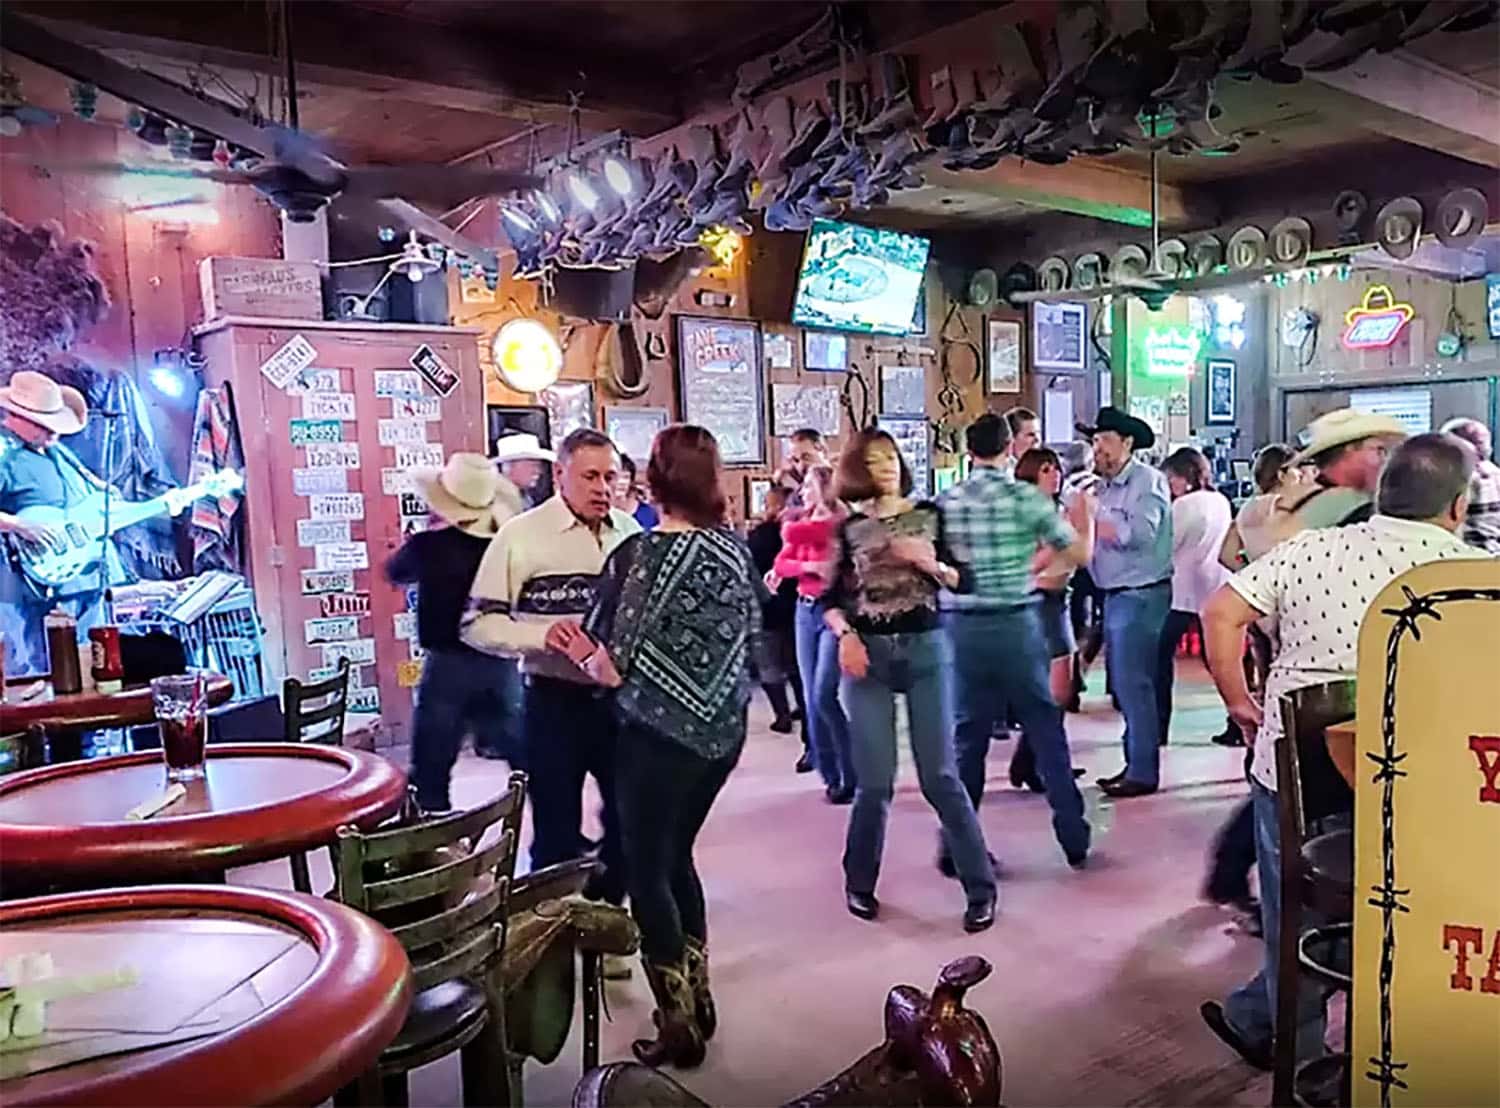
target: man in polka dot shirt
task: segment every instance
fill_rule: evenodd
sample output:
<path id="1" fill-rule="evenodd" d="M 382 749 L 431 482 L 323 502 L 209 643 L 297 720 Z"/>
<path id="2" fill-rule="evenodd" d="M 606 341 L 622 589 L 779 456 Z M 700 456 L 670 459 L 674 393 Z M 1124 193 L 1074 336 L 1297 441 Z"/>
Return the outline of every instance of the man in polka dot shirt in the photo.
<path id="1" fill-rule="evenodd" d="M 1214 594 L 1203 614 L 1209 668 L 1232 716 L 1255 738 L 1251 785 L 1266 957 L 1260 973 L 1221 1004 L 1206 1002 L 1201 1011 L 1209 1026 L 1252 1065 L 1270 1069 L 1281 892 L 1274 745 L 1281 732 L 1277 699 L 1294 689 L 1356 676 L 1359 631 L 1366 610 L 1385 585 L 1414 566 L 1446 558 L 1487 556 L 1456 536 L 1466 516 L 1473 454 L 1449 434 L 1416 435 L 1395 449 L 1381 474 L 1374 516 L 1367 523 L 1301 532 L 1242 570 Z M 1239 650 L 1247 627 L 1265 615 L 1277 618 L 1281 645 L 1267 681 L 1264 712 L 1247 691 Z M 1317 990 L 1304 989 L 1298 1029 L 1298 1058 L 1306 1061 L 1323 1053 L 1323 1010 Z"/>

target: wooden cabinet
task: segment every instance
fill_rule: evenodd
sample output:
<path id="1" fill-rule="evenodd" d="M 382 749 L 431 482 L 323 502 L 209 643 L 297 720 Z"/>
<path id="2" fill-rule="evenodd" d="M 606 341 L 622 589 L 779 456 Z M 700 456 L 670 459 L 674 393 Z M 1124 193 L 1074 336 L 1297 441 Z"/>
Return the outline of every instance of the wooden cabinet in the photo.
<path id="1" fill-rule="evenodd" d="M 425 525 L 425 503 L 406 484 L 413 465 L 438 465 L 454 451 L 484 452 L 484 402 L 475 330 L 465 328 L 224 317 L 194 330 L 209 386 L 229 385 L 244 458 L 247 571 L 265 629 L 266 670 L 273 681 L 316 673 L 348 655 L 353 667 L 352 710 L 378 714 L 377 747 L 408 742 L 413 691 L 420 649 L 416 642 L 414 603 L 407 590 L 387 584 L 382 568 L 407 531 Z M 413 358 L 424 346 L 458 376 L 450 392 L 443 396 L 418 370 Z M 289 345 L 314 351 L 311 363 L 287 380 L 272 360 Z"/>

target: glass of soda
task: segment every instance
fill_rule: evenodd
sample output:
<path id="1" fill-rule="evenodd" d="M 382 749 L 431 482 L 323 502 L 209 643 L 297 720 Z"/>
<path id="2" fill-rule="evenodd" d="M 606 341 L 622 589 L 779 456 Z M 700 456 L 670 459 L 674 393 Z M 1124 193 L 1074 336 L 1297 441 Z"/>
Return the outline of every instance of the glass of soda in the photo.
<path id="1" fill-rule="evenodd" d="M 169 780 L 174 782 L 199 779 L 205 776 L 206 702 L 201 674 L 159 676 L 151 681 L 154 710 L 159 726 L 163 756 Z"/>

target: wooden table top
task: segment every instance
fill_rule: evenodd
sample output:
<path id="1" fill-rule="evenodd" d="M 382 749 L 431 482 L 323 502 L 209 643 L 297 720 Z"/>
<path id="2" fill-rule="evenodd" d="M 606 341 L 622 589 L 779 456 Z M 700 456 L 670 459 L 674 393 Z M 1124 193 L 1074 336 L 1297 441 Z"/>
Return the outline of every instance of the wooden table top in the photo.
<path id="1" fill-rule="evenodd" d="M 389 761 L 372 753 L 321 744 L 209 744 L 205 779 L 187 784 L 188 795 L 147 820 L 129 820 L 125 815 L 143 801 L 160 795 L 167 783 L 161 753 L 153 751 L 51 766 L 0 778 L 0 857 L 4 857 L 2 880 L 7 888 L 68 887 L 184 879 L 314 849 L 332 842 L 340 825 L 373 826 L 397 811 L 405 794 L 406 775 Z"/>
<path id="2" fill-rule="evenodd" d="M 32 728 L 40 728 L 50 731 L 114 728 L 148 724 L 155 721 L 150 685 L 127 687 L 116 693 L 101 693 L 95 690 L 59 695 L 53 693 L 49 684 L 43 681 L 38 695 L 20 699 L 23 691 L 36 686 L 25 684 L 7 685 L 5 702 L 0 705 L 0 733 L 8 734 Z M 212 707 L 228 702 L 235 689 L 231 678 L 217 673 L 205 673 L 205 680 L 208 705 Z"/>
<path id="3" fill-rule="evenodd" d="M 396 938 L 370 918 L 329 900 L 278 891 L 214 886 L 159 886 L 52 896 L 0 905 L 0 955 L 48 952 L 60 977 L 129 967 L 135 981 L 113 990 L 48 1003 L 47 1046 L 38 1046 L 29 1064 L 39 1070 L 0 1081 L 0 1100 L 9 1105 L 108 1104 L 112 1105 L 317 1104 L 369 1067 L 401 1028 L 410 1000 L 410 966 Z M 11 1053 L 6 1064 L 23 1070 L 28 1063 Z M 45 1056 L 60 1067 L 40 1070 Z"/>

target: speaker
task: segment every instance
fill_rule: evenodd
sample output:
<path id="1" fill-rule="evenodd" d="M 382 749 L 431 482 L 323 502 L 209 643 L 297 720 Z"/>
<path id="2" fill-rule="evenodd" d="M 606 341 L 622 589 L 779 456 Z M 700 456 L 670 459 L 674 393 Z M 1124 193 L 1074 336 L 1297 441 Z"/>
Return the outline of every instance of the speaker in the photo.
<path id="1" fill-rule="evenodd" d="M 386 285 L 389 321 L 433 325 L 449 325 L 448 277 L 442 269 L 426 275 L 422 281 L 413 282 L 400 274 L 393 275 Z"/>

